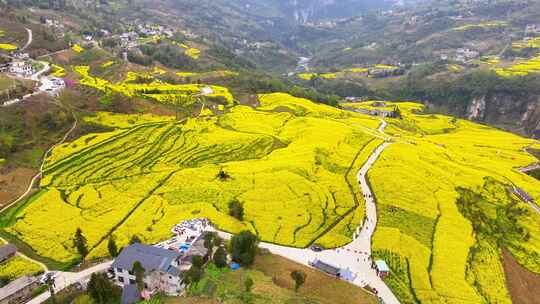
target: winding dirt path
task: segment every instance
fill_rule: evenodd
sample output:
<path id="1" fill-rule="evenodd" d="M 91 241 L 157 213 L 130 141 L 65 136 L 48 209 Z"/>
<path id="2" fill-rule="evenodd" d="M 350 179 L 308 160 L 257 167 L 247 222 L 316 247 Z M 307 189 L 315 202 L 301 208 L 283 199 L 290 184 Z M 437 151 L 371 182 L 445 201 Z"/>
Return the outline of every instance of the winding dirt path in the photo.
<path id="1" fill-rule="evenodd" d="M 15 200 L 8 204 L 4 206 L 0 209 L 0 213 L 3 212 L 24 199 L 31 193 L 34 186 L 37 180 L 42 176 L 44 164 L 47 157 L 52 150 L 66 141 L 70 134 L 74 131 L 78 124 L 77 118 L 73 112 L 71 112 L 74 119 L 73 125 L 63 137 L 60 141 L 55 144 L 48 149 L 43 156 L 39 171 L 32 179 L 25 192 L 21 195 Z"/>
<path id="2" fill-rule="evenodd" d="M 72 132 L 75 130 L 78 124 L 78 120 L 76 116 L 73 111 L 70 111 L 74 119 L 73 125 L 62 138 L 61 140 L 52 146 L 46 151 L 44 155 L 40 166 L 39 171 L 31 180 L 25 192 L 16 199 L 10 203 L 4 206 L 0 209 L 0 213 L 3 212 L 18 203 L 24 200 L 28 195 L 32 193 L 32 190 L 37 181 L 41 178 L 45 161 L 50 152 L 56 147 L 64 143 Z M 17 254 L 29 261 L 33 262 L 41 266 L 45 270 L 43 271 L 48 271 L 48 267 L 43 263 L 37 260 L 31 258 L 27 256 L 20 252 Z M 6 243 L 8 243 L 8 241 L 0 237 L 0 239 Z"/>

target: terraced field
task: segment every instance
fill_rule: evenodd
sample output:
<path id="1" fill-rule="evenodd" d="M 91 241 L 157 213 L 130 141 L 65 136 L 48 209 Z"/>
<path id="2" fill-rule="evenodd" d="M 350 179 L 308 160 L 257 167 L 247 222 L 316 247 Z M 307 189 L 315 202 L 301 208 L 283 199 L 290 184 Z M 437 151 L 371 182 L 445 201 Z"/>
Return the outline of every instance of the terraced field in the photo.
<path id="1" fill-rule="evenodd" d="M 501 261 L 501 248 L 507 248 L 521 264 L 536 273 L 540 273 L 540 216 L 508 190 L 515 185 L 525 190 L 540 202 L 540 182 L 514 169 L 535 162 L 535 158 L 522 150 L 534 141 L 486 127 L 440 115 L 418 115 L 411 112 L 420 109 L 418 105 L 407 103 L 387 103 L 387 108 L 391 109 L 398 104 L 404 119 L 389 119 L 388 133 L 393 135 L 396 142 L 388 147 L 368 174 L 378 202 L 379 221 L 373 242 L 375 254 L 389 261 L 394 274 L 387 282 L 403 303 L 511 303 L 506 287 Z M 367 103 L 359 107 L 373 108 Z"/>
<path id="2" fill-rule="evenodd" d="M 221 99 L 222 103 L 231 105 L 234 99 L 228 89 L 220 86 L 199 84 L 168 84 L 154 79 L 153 74 L 161 74 L 162 70 L 158 69 L 154 69 L 153 73 L 144 73 L 128 72 L 124 81 L 116 83 L 112 83 L 105 79 L 95 77 L 91 75 L 89 66 L 76 66 L 72 69 L 81 76 L 80 84 L 94 88 L 107 93 L 114 92 L 130 96 L 138 96 L 159 102 L 171 104 L 177 102 L 177 98 L 200 93 L 202 88 L 207 87 L 211 88 L 211 92 L 204 96 Z M 145 78 L 152 82 L 146 83 L 134 83 L 139 78 Z"/>
<path id="3" fill-rule="evenodd" d="M 205 115 L 182 122 L 166 117 L 101 113 L 83 119 L 88 122 L 111 127 L 114 131 L 87 135 L 56 148 L 47 159 L 40 191 L 24 204 L 5 212 L 0 220 L 6 232 L 28 244 L 41 256 L 66 263 L 78 258 L 72 244 L 72 237 L 77 227 L 82 227 L 91 249 L 90 258 L 107 255 L 106 243 L 109 236 L 114 235 L 122 247 L 134 234 L 151 243 L 168 237 L 172 225 L 183 219 L 207 216 L 223 230 L 234 232 L 243 229 L 252 229 L 265 241 L 301 248 L 315 241 L 329 247 L 340 246 L 350 241 L 351 234 L 364 217 L 363 203 L 355 178 L 356 172 L 382 140 L 376 129 L 380 121 L 373 117 L 322 105 L 280 93 L 259 96 L 260 107 L 230 106 L 220 116 L 207 111 Z M 367 174 L 377 199 L 378 224 L 373 241 L 374 256 L 387 260 L 393 272 L 386 282 L 403 303 L 510 303 L 501 262 L 501 251 L 504 247 L 527 269 L 540 274 L 540 216 L 508 190 L 515 186 L 525 190 L 539 202 L 540 198 L 540 181 L 516 170 L 537 160 L 524 151 L 525 147 L 539 148 L 537 142 L 487 127 L 441 115 L 423 115 L 421 105 L 414 103 L 387 103 L 383 108 L 367 102 L 343 105 L 368 109 L 401 109 L 402 119 L 389 119 L 385 131 L 394 141 L 383 153 Z M 242 222 L 228 215 L 228 203 L 238 200 L 245 207 L 245 217 Z M 223 170 L 228 177 L 220 178 L 218 174 Z"/>
<path id="4" fill-rule="evenodd" d="M 191 119 L 184 123 L 148 116 L 128 116 L 103 113 L 85 120 L 117 128 L 112 132 L 88 135 L 55 149 L 46 162 L 41 183 L 42 190 L 24 206 L 6 216 L 6 230 L 31 246 L 38 254 L 62 262 L 68 262 L 76 256 L 71 239 L 76 228 L 81 226 L 91 248 L 91 258 L 106 255 L 106 241 L 112 233 L 123 246 L 135 234 L 150 242 L 156 242 L 169 236 L 171 227 L 183 218 L 208 217 L 222 229 L 235 232 L 247 228 L 257 232 L 263 240 L 293 246 L 305 246 L 316 240 L 328 246 L 338 246 L 350 241 L 351 233 L 362 220 L 363 213 L 354 180 L 354 174 L 379 140 L 372 135 L 379 122 L 375 119 L 316 104 L 284 94 L 261 95 L 258 110 L 243 106 L 232 107 L 227 114 Z M 245 217 L 243 223 L 228 215 L 228 203 L 236 199 L 244 205 Z M 223 180 L 216 176 L 222 169 L 231 177 Z"/>
<path id="5" fill-rule="evenodd" d="M 506 68 L 496 68 L 495 71 L 499 76 L 506 77 L 520 76 L 524 76 L 528 75 L 532 73 L 540 73 L 540 54 L 537 54 L 536 56 L 528 60 L 520 61 Z"/>

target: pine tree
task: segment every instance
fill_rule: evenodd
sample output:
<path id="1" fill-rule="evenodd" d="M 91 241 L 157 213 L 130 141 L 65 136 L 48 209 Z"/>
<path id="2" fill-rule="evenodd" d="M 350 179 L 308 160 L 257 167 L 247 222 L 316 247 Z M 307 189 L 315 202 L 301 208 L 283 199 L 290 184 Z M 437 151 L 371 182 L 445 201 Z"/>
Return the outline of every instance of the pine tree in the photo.
<path id="1" fill-rule="evenodd" d="M 117 245 L 113 236 L 110 236 L 108 242 L 108 250 L 111 257 L 116 257 L 118 254 L 118 249 Z"/>
<path id="2" fill-rule="evenodd" d="M 101 304 L 108 303 L 113 297 L 113 287 L 111 282 L 107 278 L 104 273 L 92 273 L 91 277 L 87 287 L 87 291 L 97 304 Z"/>
<path id="3" fill-rule="evenodd" d="M 227 264 L 227 255 L 225 250 L 223 247 L 219 247 L 216 251 L 214 255 L 213 260 L 214 263 L 218 268 L 222 268 L 226 266 Z"/>
<path id="4" fill-rule="evenodd" d="M 139 261 L 135 261 L 133 265 L 132 270 L 135 275 L 136 279 L 135 279 L 137 286 L 138 289 L 141 293 L 144 289 L 144 278 L 145 270 L 141 263 Z"/>
<path id="5" fill-rule="evenodd" d="M 81 228 L 77 228 L 74 239 L 74 245 L 81 256 L 84 259 L 87 255 L 88 254 L 87 241 L 82 232 Z"/>

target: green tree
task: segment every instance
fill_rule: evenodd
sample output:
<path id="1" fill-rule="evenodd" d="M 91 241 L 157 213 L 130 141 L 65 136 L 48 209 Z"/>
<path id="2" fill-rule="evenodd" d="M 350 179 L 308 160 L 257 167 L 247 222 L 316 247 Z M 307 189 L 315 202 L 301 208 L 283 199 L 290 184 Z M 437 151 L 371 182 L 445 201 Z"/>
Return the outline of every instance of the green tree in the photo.
<path id="1" fill-rule="evenodd" d="M 215 232 L 209 232 L 204 235 L 204 246 L 207 250 L 207 255 L 208 257 L 212 257 L 212 253 L 215 243 L 215 238 L 217 237 L 217 233 Z"/>
<path id="2" fill-rule="evenodd" d="M 145 270 L 140 261 L 135 261 L 133 265 L 132 270 L 135 275 L 136 279 L 135 279 L 137 286 L 138 289 L 141 293 L 144 289 L 144 280 Z"/>
<path id="3" fill-rule="evenodd" d="M 204 260 L 202 256 L 198 255 L 194 255 L 192 258 L 192 266 L 199 268 L 202 268 L 203 264 L 204 264 Z"/>
<path id="4" fill-rule="evenodd" d="M 77 228 L 74 239 L 74 245 L 81 256 L 84 259 L 88 253 L 87 242 L 87 241 L 82 232 L 81 228 Z"/>
<path id="5" fill-rule="evenodd" d="M 400 109 L 399 106 L 396 106 L 394 110 L 394 114 L 396 118 L 402 119 L 402 114 Z"/>
<path id="6" fill-rule="evenodd" d="M 257 250 L 258 246 L 258 240 L 257 236 L 250 231 L 244 230 L 239 233 L 231 238 L 231 254 L 234 261 L 239 263 L 244 266 L 249 266 L 253 264 Z"/>
<path id="7" fill-rule="evenodd" d="M 88 284 L 87 290 L 90 295 L 96 303 L 101 304 L 108 303 L 113 297 L 113 287 L 111 282 L 107 278 L 104 273 L 93 273 Z"/>
<path id="8" fill-rule="evenodd" d="M 249 277 L 248 276 L 244 282 L 245 290 L 247 292 L 251 292 L 252 288 L 254 284 L 254 281 Z"/>
<path id="9" fill-rule="evenodd" d="M 45 283 L 51 296 L 50 297 L 52 304 L 55 304 L 56 302 L 56 297 L 54 287 L 55 289 L 55 281 L 54 277 L 50 276 L 47 276 Z"/>
<path id="10" fill-rule="evenodd" d="M 229 215 L 239 220 L 239 221 L 243 221 L 244 211 L 243 205 L 236 199 L 231 200 L 228 205 L 229 209 Z"/>
<path id="11" fill-rule="evenodd" d="M 129 244 L 142 243 L 142 242 L 139 236 L 137 235 L 133 235 L 130 240 Z"/>
<path id="12" fill-rule="evenodd" d="M 184 281 L 188 284 L 196 283 L 199 282 L 202 277 L 203 273 L 203 271 L 202 267 L 204 263 L 203 259 L 200 255 L 196 255 L 192 257 L 192 266 L 189 270 L 184 273 Z"/>
<path id="13" fill-rule="evenodd" d="M 219 268 L 223 268 L 223 267 L 227 266 L 227 255 L 225 250 L 223 247 L 219 247 L 216 251 L 213 257 L 213 261 L 215 265 Z"/>
<path id="14" fill-rule="evenodd" d="M 117 245 L 113 236 L 110 236 L 108 242 L 108 250 L 111 257 L 116 257 L 118 254 L 118 249 Z"/>
<path id="15" fill-rule="evenodd" d="M 219 173 L 217 175 L 218 178 L 222 181 L 228 180 L 230 177 L 230 175 L 222 169 L 220 169 Z"/>
<path id="16" fill-rule="evenodd" d="M 307 275 L 301 270 L 293 270 L 291 273 L 291 277 L 295 282 L 295 292 L 297 292 L 299 288 L 303 285 L 306 279 Z"/>

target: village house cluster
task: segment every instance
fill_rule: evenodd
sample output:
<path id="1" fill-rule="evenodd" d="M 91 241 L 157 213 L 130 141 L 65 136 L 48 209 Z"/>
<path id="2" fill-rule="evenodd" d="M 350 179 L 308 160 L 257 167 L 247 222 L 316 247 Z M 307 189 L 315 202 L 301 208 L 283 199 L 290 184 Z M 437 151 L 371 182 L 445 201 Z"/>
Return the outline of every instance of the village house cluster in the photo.
<path id="1" fill-rule="evenodd" d="M 465 47 L 461 48 L 457 48 L 453 54 L 449 53 L 444 53 L 440 54 L 440 59 L 444 61 L 454 61 L 466 64 L 479 57 L 481 55 L 478 51 Z"/>
<path id="2" fill-rule="evenodd" d="M 141 38 L 148 37 L 157 36 L 172 37 L 174 33 L 172 29 L 165 27 L 161 25 L 153 24 L 148 24 L 139 24 L 136 26 L 130 26 L 130 30 L 122 33 L 115 37 L 119 38 L 121 47 L 125 49 L 133 49 L 139 47 Z"/>
<path id="3" fill-rule="evenodd" d="M 148 298 L 157 293 L 162 293 L 173 296 L 180 294 L 186 286 L 181 275 L 192 267 L 193 256 L 203 256 L 207 254 L 207 250 L 204 245 L 204 235 L 213 230 L 213 228 L 207 219 L 195 219 L 182 222 L 172 228 L 175 237 L 154 245 L 135 243 L 123 249 L 112 265 L 110 272 L 113 276 L 113 282 L 123 288 L 123 299 L 128 302 L 134 299 Z M 139 293 L 135 286 L 136 278 L 133 269 L 134 262 L 139 262 L 145 270 L 144 275 L 144 291 Z"/>

